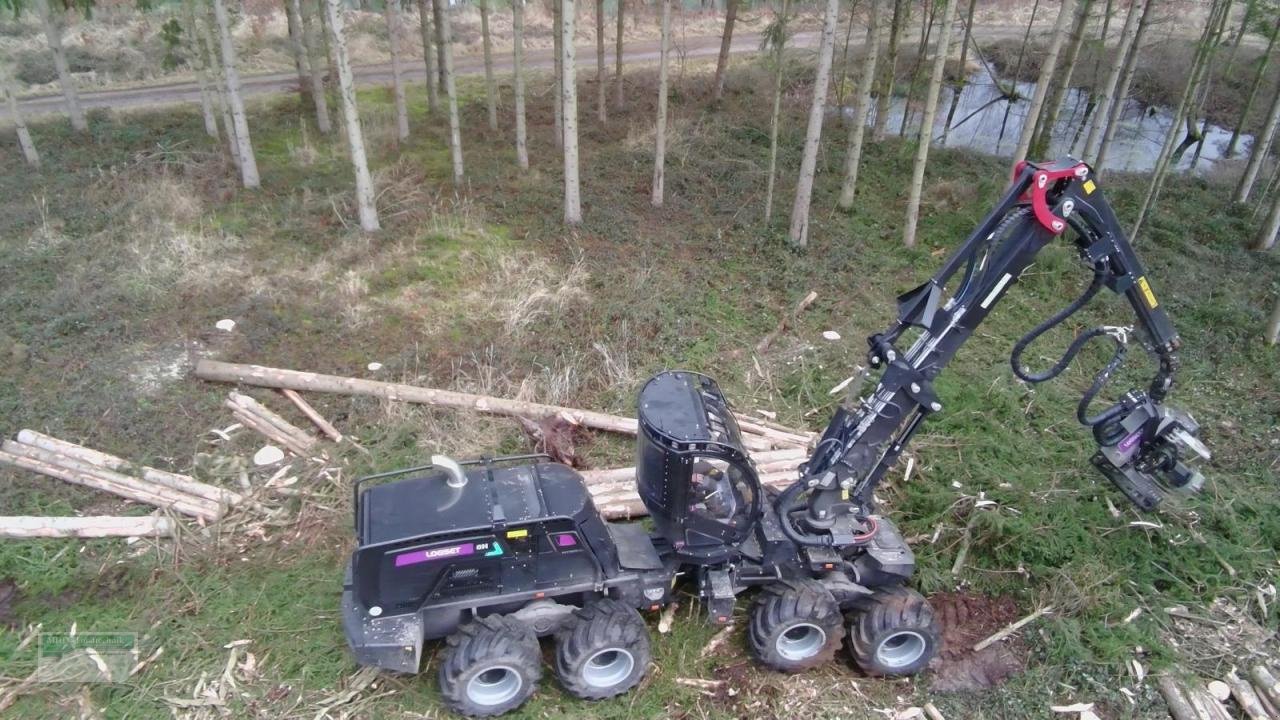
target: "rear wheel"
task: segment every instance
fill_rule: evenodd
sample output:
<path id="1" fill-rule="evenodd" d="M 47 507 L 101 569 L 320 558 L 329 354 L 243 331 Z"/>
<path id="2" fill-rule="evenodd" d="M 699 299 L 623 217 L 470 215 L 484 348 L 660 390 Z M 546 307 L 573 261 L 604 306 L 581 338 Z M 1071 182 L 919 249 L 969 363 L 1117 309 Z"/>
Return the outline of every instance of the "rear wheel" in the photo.
<path id="1" fill-rule="evenodd" d="M 814 580 L 782 581 L 764 586 L 753 608 L 748 629 L 749 643 L 754 655 L 768 667 L 785 672 L 798 672 L 830 661 L 839 645 L 842 621 L 839 607 L 829 591 Z"/>
<path id="2" fill-rule="evenodd" d="M 557 636 L 556 655 L 557 674 L 566 691 L 582 699 L 602 699 L 616 696 L 630 690 L 643 678 L 651 659 L 647 627 L 637 610 L 611 599 L 603 598 L 578 611 Z"/>
<path id="3" fill-rule="evenodd" d="M 868 674 L 882 676 L 897 676 L 914 674 L 925 668 L 941 647 L 940 635 L 932 610 L 923 596 L 907 587 L 895 587 L 880 590 L 860 602 L 859 611 L 849 626 L 850 643 L 856 663 Z"/>
<path id="4" fill-rule="evenodd" d="M 462 627 L 447 640 L 448 649 L 439 670 L 439 684 L 446 705 L 453 711 L 466 716 L 483 717 L 498 715 L 518 707 L 533 694 L 542 672 L 540 648 L 536 636 L 523 624 L 508 617 L 493 616 L 478 619 Z"/>

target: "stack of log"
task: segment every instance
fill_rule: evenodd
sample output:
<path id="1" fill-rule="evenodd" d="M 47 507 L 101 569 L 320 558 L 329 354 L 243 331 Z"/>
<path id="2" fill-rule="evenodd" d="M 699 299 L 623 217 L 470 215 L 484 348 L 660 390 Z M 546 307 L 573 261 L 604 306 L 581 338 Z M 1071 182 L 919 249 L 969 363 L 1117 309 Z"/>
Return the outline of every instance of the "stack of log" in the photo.
<path id="1" fill-rule="evenodd" d="M 589 470 L 582 473 L 597 508 L 606 519 L 629 519 L 647 514 L 636 490 L 636 472 L 634 467 L 603 470 Z M 751 453 L 762 486 L 778 489 L 785 488 L 797 479 L 796 467 L 807 458 L 807 451 L 800 447 Z"/>
<path id="2" fill-rule="evenodd" d="M 261 435 L 280 447 L 285 449 L 300 457 L 310 457 L 316 454 L 317 438 L 309 433 L 292 424 L 284 418 L 250 396 L 232 391 L 224 403 L 241 424 Z"/>
<path id="3" fill-rule="evenodd" d="M 231 491 L 199 482 L 188 476 L 144 466 L 138 466 L 124 459 L 24 428 L 14 440 L 6 440 L 0 447 L 0 463 L 103 491 L 204 521 L 214 521 L 220 518 L 228 507 L 240 503 L 243 497 Z M 154 536 L 171 534 L 173 526 L 166 518 L 150 517 L 44 518 L 40 517 L 0 517 L 0 536 L 17 537 L 57 537 Z"/>
<path id="4" fill-rule="evenodd" d="M 227 363 L 205 359 L 197 364 L 195 374 L 202 379 L 280 389 L 296 403 L 303 402 L 297 391 L 311 391 L 382 398 L 390 400 L 461 409 L 534 420 L 557 417 L 583 427 L 633 435 L 639 430 L 635 419 L 595 411 L 395 383 L 258 366 Z M 796 467 L 807 458 L 809 448 L 816 438 L 815 433 L 789 428 L 770 419 L 734 413 L 744 445 L 755 461 L 763 486 L 781 488 L 796 480 Z M 637 517 L 646 513 L 636 491 L 634 467 L 586 471 L 583 476 L 601 513 L 608 519 Z M 315 438 L 303 433 L 247 396 L 233 391 L 226 403 L 241 422 L 302 457 L 312 452 Z M 318 413 L 303 411 L 315 421 Z"/>
<path id="5" fill-rule="evenodd" d="M 639 430 L 635 419 L 595 411 L 388 382 L 202 359 L 196 366 L 195 375 L 201 379 L 302 392 L 309 391 L 381 398 L 389 400 L 476 411 L 489 414 L 526 418 L 536 420 L 557 416 L 587 428 L 633 435 Z M 737 414 L 737 418 L 745 448 L 751 451 L 764 451 L 808 446 L 814 439 L 814 433 L 789 429 L 763 418 L 755 418 Z"/>
<path id="6" fill-rule="evenodd" d="M 1276 668 L 1260 663 L 1250 670 L 1247 678 L 1241 677 L 1233 668 L 1225 680 L 1185 682 L 1171 675 L 1163 675 L 1157 678 L 1157 686 L 1174 720 L 1230 720 L 1240 716 L 1253 720 L 1280 720 L 1280 683 Z"/>

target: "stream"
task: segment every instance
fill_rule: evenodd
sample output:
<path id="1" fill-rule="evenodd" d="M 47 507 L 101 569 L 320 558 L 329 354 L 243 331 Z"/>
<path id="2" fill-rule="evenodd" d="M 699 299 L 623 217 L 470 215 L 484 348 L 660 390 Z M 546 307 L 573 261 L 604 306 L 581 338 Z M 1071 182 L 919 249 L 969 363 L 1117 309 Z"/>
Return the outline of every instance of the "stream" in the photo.
<path id="1" fill-rule="evenodd" d="M 1003 98 L 1001 91 L 986 73 L 980 70 L 974 72 L 957 96 L 954 86 L 943 87 L 933 134 L 935 143 L 946 147 L 967 149 L 998 156 L 1011 155 L 1016 147 L 1036 83 L 1016 82 L 1019 99 L 1011 102 Z M 1147 172 L 1153 169 L 1173 115 L 1167 107 L 1150 106 L 1128 97 L 1125 102 L 1119 124 L 1107 157 L 1107 168 L 1118 171 Z M 1089 94 L 1084 88 L 1070 88 L 1065 95 L 1062 108 L 1052 134 L 1048 159 L 1070 154 L 1078 157 L 1086 140 Z M 1231 129 L 1209 124 L 1204 129 L 1205 140 L 1195 172 L 1201 174 L 1208 173 L 1223 156 L 1231 135 Z M 894 95 L 888 112 L 887 131 L 898 134 L 907 99 Z M 913 134 L 919 131 L 923 109 L 916 105 L 908 118 L 907 131 Z M 1185 151 L 1177 166 L 1180 171 L 1190 170 L 1196 149 L 1193 145 Z M 1246 157 L 1252 142 L 1252 135 L 1242 134 L 1235 157 Z M 950 130 L 944 128 L 949 114 L 952 120 Z M 868 123 L 874 122 L 874 106 L 869 114 Z M 852 107 L 844 107 L 846 118 L 852 114 Z"/>

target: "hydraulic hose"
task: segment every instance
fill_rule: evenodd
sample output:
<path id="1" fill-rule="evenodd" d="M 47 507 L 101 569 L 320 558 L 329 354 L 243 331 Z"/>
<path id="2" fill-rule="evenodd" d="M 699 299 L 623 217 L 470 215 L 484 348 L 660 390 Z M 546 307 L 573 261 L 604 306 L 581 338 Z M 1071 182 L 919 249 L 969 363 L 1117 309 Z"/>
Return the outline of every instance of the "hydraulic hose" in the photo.
<path id="1" fill-rule="evenodd" d="M 792 542 L 802 546 L 830 546 L 834 543 L 831 535 L 811 535 L 802 533 L 793 526 L 790 515 L 795 508 L 795 499 L 806 487 L 804 480 L 798 480 L 781 493 L 775 501 L 775 508 L 779 517 L 779 523 L 783 532 Z"/>
<path id="2" fill-rule="evenodd" d="M 1042 372 L 1034 372 L 1023 366 L 1022 357 L 1028 346 L 1046 332 L 1062 323 L 1091 301 L 1104 285 L 1106 274 L 1105 266 L 1100 264 L 1094 267 L 1094 276 L 1089 285 L 1077 299 L 1038 325 L 1021 338 L 1013 347 L 1010 358 L 1011 367 L 1016 376 L 1029 383 L 1040 383 L 1057 377 L 1070 365 L 1083 347 L 1092 339 L 1102 336 L 1110 337 L 1116 347 L 1111 359 L 1101 371 L 1095 375 L 1093 382 L 1083 395 L 1077 406 L 1077 419 L 1083 425 L 1096 428 L 1112 420 L 1124 410 L 1121 406 L 1114 405 L 1096 415 L 1089 415 L 1088 408 L 1123 362 L 1127 352 L 1127 347 L 1122 336 L 1110 328 L 1098 327 L 1081 334 L 1070 344 L 1060 359 L 1048 369 Z"/>
<path id="3" fill-rule="evenodd" d="M 1010 358 L 1012 369 L 1016 376 L 1029 383 L 1040 383 L 1057 377 L 1068 367 L 1088 339 L 1102 333 L 1081 335 L 1076 341 L 1072 343 L 1059 361 L 1046 371 L 1039 373 L 1033 372 L 1023 367 L 1022 356 L 1028 346 L 1046 332 L 1060 324 L 1073 315 L 1092 300 L 1104 285 L 1105 271 L 1100 267 L 1095 267 L 1093 280 L 1083 293 L 1074 301 L 1024 335 L 1013 347 Z"/>

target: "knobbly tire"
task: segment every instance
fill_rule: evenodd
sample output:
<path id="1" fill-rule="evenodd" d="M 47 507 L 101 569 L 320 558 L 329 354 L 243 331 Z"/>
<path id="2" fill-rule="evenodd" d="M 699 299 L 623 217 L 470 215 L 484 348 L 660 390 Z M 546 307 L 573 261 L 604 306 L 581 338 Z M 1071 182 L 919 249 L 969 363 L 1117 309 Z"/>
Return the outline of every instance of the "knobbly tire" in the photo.
<path id="1" fill-rule="evenodd" d="M 772 669 L 792 673 L 812 668 L 831 661 L 840 644 L 843 620 L 838 604 L 828 590 L 814 580 L 785 580 L 766 585 L 761 591 L 752 609 L 747 633 L 750 647 L 757 660 Z"/>
<path id="2" fill-rule="evenodd" d="M 849 626 L 849 639 L 854 660 L 863 671 L 872 676 L 901 676 L 914 674 L 925 668 L 941 648 L 941 635 L 931 608 L 925 598 L 912 589 L 900 586 L 877 590 L 874 594 L 859 601 L 858 609 Z"/>
<path id="3" fill-rule="evenodd" d="M 523 704 L 534 692 L 542 673 L 542 658 L 537 638 L 526 625 L 508 617 L 492 616 L 478 619 L 463 626 L 447 639 L 446 655 L 440 667 L 438 678 L 444 702 L 453 712 L 470 717 L 487 717 L 505 713 Z"/>
<path id="4" fill-rule="evenodd" d="M 638 684 L 647 671 L 651 658 L 648 630 L 641 616 L 635 609 L 611 599 L 605 598 L 595 601 L 577 612 L 556 637 L 555 664 L 559 680 L 567 692 L 581 699 L 596 700 L 617 696 L 628 691 Z"/>

